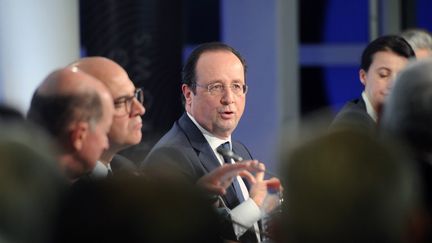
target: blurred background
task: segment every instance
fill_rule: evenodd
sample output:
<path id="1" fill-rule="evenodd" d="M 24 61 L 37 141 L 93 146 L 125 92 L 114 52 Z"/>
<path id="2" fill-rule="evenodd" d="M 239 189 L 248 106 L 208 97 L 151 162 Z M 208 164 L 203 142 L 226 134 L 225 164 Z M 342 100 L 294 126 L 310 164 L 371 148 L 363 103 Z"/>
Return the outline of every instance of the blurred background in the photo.
<path id="1" fill-rule="evenodd" d="M 362 50 L 369 41 L 383 34 L 396 34 L 407 28 L 414 27 L 432 31 L 432 0 L 172 0 L 0 0 L 0 102 L 10 105 L 25 113 L 34 90 L 47 74 L 57 68 L 67 65 L 81 56 L 106 56 L 116 61 L 126 69 L 137 87 L 144 87 L 146 112 L 144 116 L 143 139 L 141 144 L 123 153 L 137 162 L 143 159 L 149 149 L 182 113 L 180 97 L 180 73 L 182 64 L 190 51 L 198 44 L 211 41 L 221 41 L 233 46 L 246 58 L 249 67 L 247 78 L 249 89 L 245 114 L 233 137 L 247 145 L 256 158 L 263 161 L 273 170 L 276 165 L 276 144 L 282 128 L 287 125 L 296 128 L 303 117 L 325 108 L 337 112 L 345 102 L 360 95 L 362 86 L 358 78 L 359 61 Z"/>

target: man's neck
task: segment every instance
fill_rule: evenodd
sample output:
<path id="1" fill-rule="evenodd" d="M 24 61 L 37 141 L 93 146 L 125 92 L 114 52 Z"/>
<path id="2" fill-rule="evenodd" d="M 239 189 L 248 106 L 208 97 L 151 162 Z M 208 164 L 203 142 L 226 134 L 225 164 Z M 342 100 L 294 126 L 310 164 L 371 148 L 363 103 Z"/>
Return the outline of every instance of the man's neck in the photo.
<path id="1" fill-rule="evenodd" d="M 117 150 L 115 151 L 109 149 L 109 150 L 104 151 L 101 156 L 99 160 L 101 162 L 105 165 L 108 165 L 112 160 L 114 156 L 118 151 Z"/>
<path id="2" fill-rule="evenodd" d="M 58 158 L 60 169 L 69 182 L 72 183 L 78 180 L 81 175 L 77 174 L 75 169 L 73 168 L 76 167 L 79 162 L 75 159 L 73 155 L 69 154 L 63 154 L 58 157 Z"/>

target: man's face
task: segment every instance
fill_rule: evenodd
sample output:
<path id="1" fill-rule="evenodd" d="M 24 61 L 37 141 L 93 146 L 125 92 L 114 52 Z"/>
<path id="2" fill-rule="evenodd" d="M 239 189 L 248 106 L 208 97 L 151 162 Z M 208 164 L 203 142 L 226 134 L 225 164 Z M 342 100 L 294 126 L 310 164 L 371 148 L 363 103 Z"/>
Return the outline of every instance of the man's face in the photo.
<path id="1" fill-rule="evenodd" d="M 105 80 L 105 83 L 109 90 L 114 100 L 114 114 L 113 123 L 109 135 L 110 147 L 115 150 L 122 149 L 132 145 L 138 144 L 141 140 L 142 134 L 141 130 L 142 126 L 142 121 L 141 117 L 145 112 L 144 106 L 134 97 L 136 89 L 134 85 L 124 70 L 119 70 L 119 72 L 109 80 Z"/>
<path id="2" fill-rule="evenodd" d="M 432 57 L 432 51 L 428 49 L 424 48 L 420 48 L 420 49 L 415 50 L 416 59 L 419 60 L 419 59 L 423 59 L 427 58 Z"/>
<path id="3" fill-rule="evenodd" d="M 196 81 L 197 85 L 195 95 L 189 86 L 183 85 L 182 89 L 186 100 L 186 109 L 196 120 L 204 128 L 216 136 L 222 138 L 227 138 L 235 129 L 244 111 L 246 95 L 242 93 L 236 95 L 230 87 L 230 85 L 245 85 L 244 69 L 241 62 L 234 54 L 228 51 L 210 51 L 202 54 L 199 59 L 196 65 Z M 221 93 L 210 93 L 207 88 L 207 85 L 223 85 L 225 90 Z"/>
<path id="4" fill-rule="evenodd" d="M 407 65 L 408 59 L 389 51 L 382 51 L 374 54 L 372 63 L 367 72 L 364 70 L 360 70 L 359 76 L 361 81 L 365 86 L 365 91 L 373 106 L 378 113 L 381 109 L 385 99 L 388 95 L 390 91 L 394 81 L 399 72 Z"/>
<path id="5" fill-rule="evenodd" d="M 88 122 L 88 131 L 83 142 L 83 147 L 81 153 L 81 155 L 86 164 L 85 167 L 86 172 L 92 170 L 99 159 L 104 150 L 109 149 L 108 134 L 110 130 L 113 119 L 114 110 L 111 97 L 107 91 L 102 98 L 102 106 L 103 114 L 99 121 L 97 122 L 92 121 Z"/>

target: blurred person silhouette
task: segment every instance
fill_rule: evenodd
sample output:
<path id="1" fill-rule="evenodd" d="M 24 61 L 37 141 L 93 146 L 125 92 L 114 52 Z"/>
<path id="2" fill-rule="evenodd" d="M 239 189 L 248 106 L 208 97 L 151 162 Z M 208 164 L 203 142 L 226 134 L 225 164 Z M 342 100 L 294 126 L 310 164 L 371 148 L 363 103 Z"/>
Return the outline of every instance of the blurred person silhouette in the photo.
<path id="1" fill-rule="evenodd" d="M 59 221 L 55 230 L 54 242 L 64 243 L 73 242 L 108 242 L 151 243 L 194 242 L 201 243 L 224 242 L 220 237 L 220 225 L 216 213 L 208 202 L 195 188 L 174 179 L 152 180 L 142 176 L 126 176 L 126 174 L 121 174 L 107 179 L 88 181 L 72 188 L 65 200 L 59 215 Z"/>
<path id="2" fill-rule="evenodd" d="M 240 53 L 226 44 L 214 42 L 200 45 L 192 51 L 183 68 L 182 77 L 182 89 L 185 112 L 174 124 L 172 128 L 164 135 L 152 149 L 143 163 L 143 167 L 162 170 L 178 170 L 185 178 L 194 183 L 201 177 L 224 165 L 234 163 L 233 159 L 220 155 L 216 150 L 222 146 L 227 150 L 232 151 L 246 160 L 252 160 L 250 152 L 244 145 L 232 139 L 231 135 L 237 126 L 244 111 L 248 86 L 246 84 L 246 63 Z M 264 174 L 261 170 L 255 175 L 255 179 L 248 189 L 248 183 L 239 177 L 235 178 L 223 197 L 223 204 L 228 211 L 229 217 L 234 223 L 228 227 L 224 237 L 231 240 L 238 240 L 242 242 L 256 242 L 260 240 L 258 223 L 262 215 L 262 208 L 264 200 L 268 194 L 267 186 L 279 184 L 277 179 L 264 180 Z M 261 169 L 264 170 L 264 164 L 260 164 Z"/>
<path id="3" fill-rule="evenodd" d="M 432 57 L 432 37 L 430 33 L 426 30 L 414 28 L 410 29 L 408 29 L 404 31 L 400 34 L 411 46 L 415 53 L 417 59 L 421 59 L 429 57 Z"/>
<path id="4" fill-rule="evenodd" d="M 416 169 L 403 151 L 399 146 L 390 142 L 379 141 L 375 136 L 360 130 L 353 130 L 342 128 L 320 135 L 300 143 L 288 150 L 282 144 L 281 151 L 281 161 L 283 176 L 284 195 L 285 199 L 277 233 L 276 242 L 306 243 L 333 242 L 376 242 L 385 243 L 408 242 L 416 242 L 417 233 L 416 216 L 421 209 L 418 176 Z"/>
<path id="5" fill-rule="evenodd" d="M 392 92 L 385 107 L 382 122 L 380 126 L 384 133 L 402 141 L 411 149 L 412 154 L 420 169 L 424 186 L 425 202 L 429 215 L 429 242 L 432 242 L 432 126 L 432 59 L 428 58 L 410 64 L 400 75 L 396 81 Z"/>
<path id="6" fill-rule="evenodd" d="M 17 121 L 22 121 L 24 120 L 24 116 L 21 112 L 10 106 L 6 104 L 0 104 L 0 122 L 7 122 L 12 121 L 10 122 Z"/>
<path id="7" fill-rule="evenodd" d="M 75 68 L 65 68 L 51 72 L 34 93 L 28 113 L 27 118 L 44 129 L 50 134 L 61 149 L 58 159 L 60 164 L 60 168 L 66 177 L 73 182 L 93 169 L 103 150 L 108 148 L 108 141 L 107 134 L 111 126 L 114 109 L 112 97 L 106 88 L 97 79 L 80 71 Z"/>
<path id="8" fill-rule="evenodd" d="M 66 183 L 58 169 L 58 165 L 55 160 L 56 148 L 46 134 L 39 130 L 33 125 L 22 121 L 11 123 L 0 123 L 0 232 L 0 242 L 39 243 L 44 243 L 49 241 L 53 225 L 53 221 L 57 212 L 57 206 Z"/>
<path id="9" fill-rule="evenodd" d="M 363 130 L 376 132 L 376 125 L 379 119 L 384 101 L 387 96 L 390 92 L 394 80 L 398 74 L 406 65 L 410 58 L 415 58 L 415 53 L 407 42 L 402 37 L 394 35 L 389 35 L 380 37 L 369 43 L 362 53 L 359 75 L 359 79 L 364 86 L 364 90 L 360 98 L 347 102 L 334 119 L 330 128 L 341 126 L 354 126 L 361 127 Z"/>
<path id="10" fill-rule="evenodd" d="M 145 113 L 145 109 L 143 104 L 144 98 L 143 90 L 140 88 L 136 88 L 134 84 L 130 79 L 126 71 L 117 63 L 105 57 L 86 57 L 78 60 L 69 66 L 75 67 L 99 80 L 106 86 L 113 98 L 114 102 L 114 114 L 111 128 L 108 134 L 109 142 L 109 147 L 102 154 L 91 174 L 91 177 L 98 178 L 105 177 L 110 173 L 115 173 L 118 171 L 134 171 L 137 169 L 135 163 L 117 153 L 133 145 L 141 143 L 142 133 L 141 129 L 142 125 L 142 117 Z"/>

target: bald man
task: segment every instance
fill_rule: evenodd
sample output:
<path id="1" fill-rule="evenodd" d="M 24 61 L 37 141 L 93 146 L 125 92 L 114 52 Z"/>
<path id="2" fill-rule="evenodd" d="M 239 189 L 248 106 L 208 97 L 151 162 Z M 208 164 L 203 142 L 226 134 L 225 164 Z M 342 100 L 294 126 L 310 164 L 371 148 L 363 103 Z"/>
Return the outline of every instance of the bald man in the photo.
<path id="1" fill-rule="evenodd" d="M 130 169 L 135 169 L 133 163 L 116 154 L 120 151 L 133 145 L 137 144 L 141 141 L 142 135 L 141 129 L 142 125 L 142 121 L 141 116 L 145 114 L 145 109 L 143 105 L 143 93 L 141 89 L 135 87 L 133 83 L 130 79 L 126 71 L 117 63 L 105 57 L 85 57 L 69 65 L 91 75 L 101 81 L 107 88 L 113 97 L 115 110 L 112 125 L 108 135 L 109 137 L 109 148 L 104 151 L 91 175 L 97 178 L 106 177 L 111 171 L 111 165 L 115 168 L 132 170 Z"/>
<path id="2" fill-rule="evenodd" d="M 61 149 L 59 157 L 60 167 L 65 176 L 72 182 L 76 181 L 80 177 L 93 169 L 97 160 L 105 149 L 109 147 L 107 134 L 111 126 L 114 110 L 112 97 L 106 87 L 95 78 L 73 67 L 69 67 L 63 69 L 57 70 L 48 75 L 42 83 L 36 90 L 33 96 L 28 114 L 28 119 L 44 128 L 50 134 Z"/>

